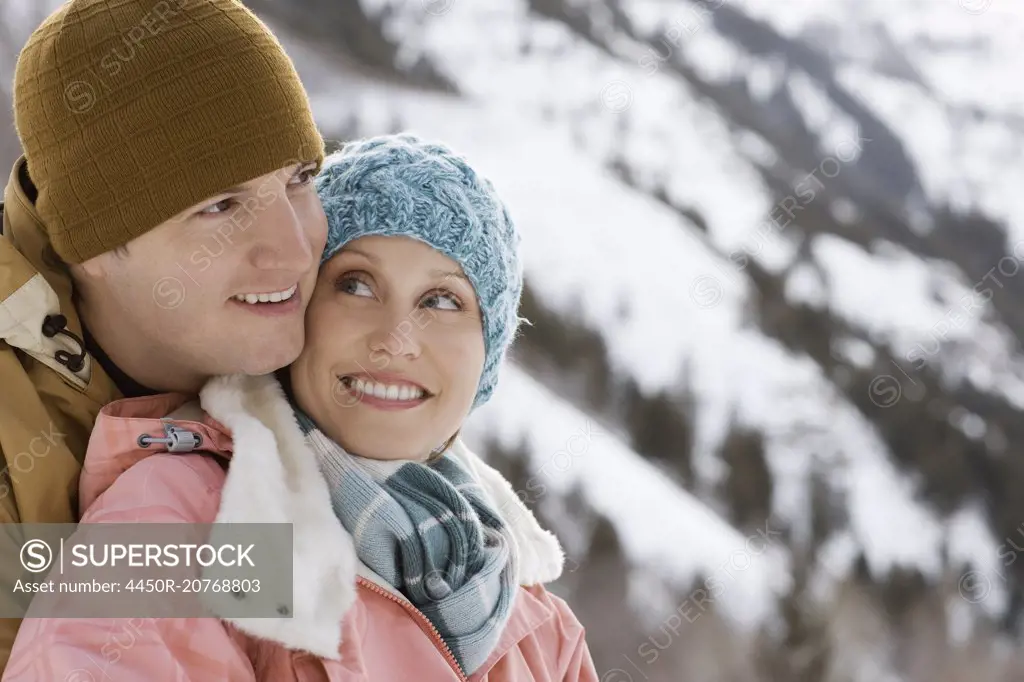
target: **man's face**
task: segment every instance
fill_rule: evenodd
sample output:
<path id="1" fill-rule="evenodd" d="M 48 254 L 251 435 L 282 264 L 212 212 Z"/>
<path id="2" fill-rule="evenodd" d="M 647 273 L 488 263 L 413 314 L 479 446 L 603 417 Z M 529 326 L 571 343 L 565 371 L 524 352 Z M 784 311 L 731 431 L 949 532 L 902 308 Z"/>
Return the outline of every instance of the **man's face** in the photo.
<path id="1" fill-rule="evenodd" d="M 97 326 L 109 330 L 120 330 L 136 344 L 144 344 L 154 362 L 199 377 L 230 373 L 263 374 L 285 366 L 296 358 L 304 345 L 304 314 L 314 287 L 327 233 L 326 217 L 312 182 L 313 164 L 296 164 L 257 178 L 204 201 L 128 243 L 127 252 L 108 252 L 72 268 L 75 279 L 87 296 L 94 316 L 107 317 Z"/>

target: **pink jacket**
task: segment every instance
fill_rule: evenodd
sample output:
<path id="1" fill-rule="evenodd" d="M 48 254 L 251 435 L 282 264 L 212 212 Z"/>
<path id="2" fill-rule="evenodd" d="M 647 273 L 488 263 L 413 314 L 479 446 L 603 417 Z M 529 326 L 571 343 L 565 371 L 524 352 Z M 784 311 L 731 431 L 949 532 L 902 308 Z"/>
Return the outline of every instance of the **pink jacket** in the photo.
<path id="1" fill-rule="evenodd" d="M 80 481 L 82 523 L 129 522 L 292 522 L 294 565 L 293 617 L 276 619 L 184 618 L 150 619 L 24 619 L 3 681 L 121 682 L 290 681 L 341 682 L 403 680 L 453 681 L 466 679 L 429 621 L 408 601 L 357 560 L 350 537 L 333 513 L 326 483 L 294 420 L 279 385 L 272 377 L 231 377 L 216 378 L 201 391 L 199 404 L 173 394 L 116 401 L 102 410 L 90 441 Z M 458 442 L 452 453 L 476 477 L 512 528 L 519 565 L 519 590 L 509 622 L 487 662 L 471 676 L 471 681 L 598 680 L 581 625 L 565 603 L 541 585 L 559 577 L 564 559 L 556 538 L 542 529 L 499 472 L 495 471 Z M 162 416 L 203 437 L 203 448 L 232 458 L 227 473 L 209 454 L 165 452 L 160 445 L 141 448 L 139 435 L 163 436 Z"/>

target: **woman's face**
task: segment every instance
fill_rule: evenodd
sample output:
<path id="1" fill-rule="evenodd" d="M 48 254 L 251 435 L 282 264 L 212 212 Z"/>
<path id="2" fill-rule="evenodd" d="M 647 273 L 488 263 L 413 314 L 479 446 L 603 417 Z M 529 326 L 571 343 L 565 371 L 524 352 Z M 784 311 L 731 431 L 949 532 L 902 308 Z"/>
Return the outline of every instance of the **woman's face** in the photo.
<path id="1" fill-rule="evenodd" d="M 305 318 L 307 344 L 289 371 L 298 404 L 326 434 L 351 453 L 373 459 L 424 459 L 458 430 L 472 407 L 485 358 L 481 316 L 474 290 L 457 263 L 426 244 L 407 237 L 368 236 L 352 241 L 322 267 Z"/>

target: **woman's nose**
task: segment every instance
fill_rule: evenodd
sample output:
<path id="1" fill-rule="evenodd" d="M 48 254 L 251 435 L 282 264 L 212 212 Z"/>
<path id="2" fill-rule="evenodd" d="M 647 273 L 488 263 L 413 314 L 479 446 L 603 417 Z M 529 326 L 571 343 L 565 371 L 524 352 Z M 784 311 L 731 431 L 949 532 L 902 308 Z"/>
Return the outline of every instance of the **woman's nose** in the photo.
<path id="1" fill-rule="evenodd" d="M 422 351 L 421 341 L 418 336 L 418 329 L 407 314 L 399 316 L 390 316 L 373 332 L 369 343 L 371 354 L 378 355 L 383 354 L 389 357 L 394 357 L 402 355 L 412 358 L 419 357 Z"/>

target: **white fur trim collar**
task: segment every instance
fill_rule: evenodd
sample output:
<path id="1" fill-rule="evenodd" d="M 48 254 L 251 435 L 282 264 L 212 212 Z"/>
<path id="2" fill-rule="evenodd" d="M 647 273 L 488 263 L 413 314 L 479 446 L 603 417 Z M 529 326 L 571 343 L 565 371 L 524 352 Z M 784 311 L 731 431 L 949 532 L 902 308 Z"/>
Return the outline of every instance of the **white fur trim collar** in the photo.
<path id="1" fill-rule="evenodd" d="M 293 523 L 293 606 L 291 618 L 223 618 L 243 632 L 326 658 L 337 659 L 343 616 L 356 599 L 356 575 L 368 575 L 357 558 L 352 540 L 334 514 L 327 484 L 320 472 L 315 454 L 308 448 L 281 387 L 272 375 L 256 377 L 237 375 L 212 379 L 199 394 L 202 408 L 232 432 L 234 453 L 222 493 L 216 523 Z M 556 536 L 542 529 L 502 475 L 457 441 L 450 454 L 480 483 L 487 497 L 510 526 L 519 565 L 518 585 L 552 582 L 560 576 L 565 558 Z M 209 605 L 217 612 L 216 598 Z"/>

